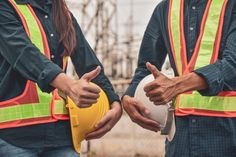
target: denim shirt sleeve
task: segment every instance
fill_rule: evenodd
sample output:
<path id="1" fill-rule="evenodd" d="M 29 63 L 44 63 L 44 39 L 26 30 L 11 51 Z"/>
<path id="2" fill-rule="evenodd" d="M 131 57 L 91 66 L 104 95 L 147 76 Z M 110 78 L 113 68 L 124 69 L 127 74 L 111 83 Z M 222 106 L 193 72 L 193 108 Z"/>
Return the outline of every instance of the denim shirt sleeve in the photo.
<path id="1" fill-rule="evenodd" d="M 206 96 L 212 96 L 216 95 L 223 90 L 224 86 L 225 87 L 230 90 L 234 90 L 232 88 L 232 84 L 236 79 L 236 10 L 234 9 L 231 22 L 228 33 L 226 43 L 226 45 L 222 53 L 222 57 L 216 61 L 216 63 L 200 68 L 194 71 L 196 73 L 202 77 L 204 78 L 208 85 L 208 88 L 199 92 L 203 95 Z"/>
<path id="2" fill-rule="evenodd" d="M 145 31 L 141 46 L 139 53 L 138 62 L 138 66 L 135 72 L 135 74 L 131 83 L 131 84 L 125 93 L 125 95 L 134 96 L 135 91 L 139 82 L 146 76 L 151 73 L 147 70 L 146 66 L 146 62 L 149 62 L 153 64 L 154 64 L 160 71 L 165 60 L 167 53 L 166 49 L 164 45 L 163 40 L 161 29 L 161 24 L 162 22 L 160 16 L 160 8 L 162 4 L 161 2 L 156 8 L 153 13 L 148 25 Z"/>
<path id="3" fill-rule="evenodd" d="M 91 81 L 98 85 L 104 90 L 108 97 L 110 104 L 116 101 L 120 102 L 120 100 L 119 96 L 115 93 L 113 88 L 112 85 L 107 77 L 104 73 L 104 69 L 102 65 L 96 56 L 94 52 L 85 38 L 79 25 L 74 16 L 73 17 L 72 15 L 74 24 L 76 31 L 77 41 L 77 45 L 75 51 L 71 57 L 73 63 L 77 74 L 78 74 L 79 77 L 83 76 L 84 74 L 89 72 L 93 70 L 98 66 L 100 66 L 103 68 L 102 69 L 99 75 L 93 80 Z"/>
<path id="4" fill-rule="evenodd" d="M 53 79 L 62 71 L 61 68 L 45 57 L 36 46 L 32 43 L 28 37 L 18 16 L 10 6 L 6 0 L 0 3 L 1 12 L 0 17 L 0 53 L 7 61 L 12 67 L 16 71 L 26 79 L 37 83 L 41 90 L 45 92 L 50 92 L 54 89 L 50 84 Z"/>

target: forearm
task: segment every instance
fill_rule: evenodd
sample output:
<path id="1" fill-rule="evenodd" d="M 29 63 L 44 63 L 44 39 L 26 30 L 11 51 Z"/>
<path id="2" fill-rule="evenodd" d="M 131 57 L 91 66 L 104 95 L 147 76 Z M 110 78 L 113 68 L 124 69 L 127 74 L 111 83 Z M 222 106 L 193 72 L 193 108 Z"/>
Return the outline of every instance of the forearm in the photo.
<path id="1" fill-rule="evenodd" d="M 189 73 L 189 74 L 178 77 L 173 78 L 174 82 L 175 80 L 176 88 L 176 95 L 186 92 L 196 90 L 203 90 L 208 88 L 208 86 L 205 80 L 200 76 L 193 72 L 191 73 Z"/>

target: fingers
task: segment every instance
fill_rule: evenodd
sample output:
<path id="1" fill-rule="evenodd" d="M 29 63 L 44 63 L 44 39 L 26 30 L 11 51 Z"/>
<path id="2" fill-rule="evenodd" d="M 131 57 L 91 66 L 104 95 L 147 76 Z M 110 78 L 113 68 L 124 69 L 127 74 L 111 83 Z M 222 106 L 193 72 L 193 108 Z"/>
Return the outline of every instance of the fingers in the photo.
<path id="1" fill-rule="evenodd" d="M 97 103 L 97 99 L 88 99 L 83 98 L 79 99 L 79 104 L 87 105 L 91 105 Z"/>
<path id="2" fill-rule="evenodd" d="M 134 102 L 138 105 L 137 106 L 139 111 L 146 116 L 147 116 L 151 113 L 150 112 L 145 106 L 141 104 L 137 101 Z"/>
<path id="3" fill-rule="evenodd" d="M 154 131 L 156 131 L 155 132 L 159 130 L 159 123 L 154 121 L 147 118 L 142 115 L 143 113 L 145 114 L 149 114 L 149 112 L 144 106 L 140 104 L 135 101 L 133 101 L 129 99 L 127 102 L 124 102 L 124 108 L 130 117 L 132 121 L 136 123 L 142 127 L 149 130 Z"/>
<path id="4" fill-rule="evenodd" d="M 83 90 L 84 90 L 92 94 L 92 93 L 97 95 L 98 93 L 99 95 L 100 91 L 99 87 L 89 84 L 89 85 L 84 87 Z"/>
<path id="5" fill-rule="evenodd" d="M 160 87 L 160 86 L 157 81 L 153 81 L 149 83 L 144 86 L 144 90 L 145 92 L 149 92 L 159 87 Z"/>
<path id="6" fill-rule="evenodd" d="M 85 74 L 80 80 L 76 80 L 71 83 L 70 86 L 70 87 L 67 93 L 68 93 L 67 95 L 73 100 L 75 104 L 79 106 L 80 108 L 84 108 L 89 107 L 93 104 L 97 103 L 97 99 L 99 98 L 100 89 L 99 87 L 89 83 L 90 81 L 100 74 L 101 68 L 99 65 L 96 69 L 90 72 Z"/>
<path id="7" fill-rule="evenodd" d="M 110 131 L 115 124 L 112 120 L 112 115 L 110 110 L 106 115 L 107 116 L 104 116 L 100 122 L 96 124 L 95 129 L 96 127 L 96 130 L 92 132 L 85 136 L 85 139 L 88 140 L 97 139 L 103 137 L 106 133 Z"/>
<path id="8" fill-rule="evenodd" d="M 147 62 L 146 65 L 147 69 L 153 74 L 154 78 L 156 78 L 161 75 L 161 74 L 157 68 L 153 65 L 151 63 Z"/>
<path id="9" fill-rule="evenodd" d="M 97 139 L 103 137 L 106 133 L 110 131 L 112 127 L 111 126 L 109 122 L 108 124 L 101 128 L 93 132 L 88 134 L 88 135 L 85 136 L 85 139 L 88 140 Z"/>
<path id="10" fill-rule="evenodd" d="M 150 127 L 159 128 L 159 123 L 156 122 L 152 120 L 145 117 L 138 112 L 134 111 L 133 112 L 133 113 L 131 117 L 132 121 L 137 123 L 138 124 L 144 124 L 150 126 Z"/>
<path id="11" fill-rule="evenodd" d="M 96 130 L 101 128 L 102 127 L 110 120 L 111 120 L 112 116 L 111 118 L 110 113 L 111 111 L 107 113 L 95 126 Z"/>
<path id="12" fill-rule="evenodd" d="M 98 76 L 101 71 L 101 67 L 99 65 L 96 69 L 90 72 L 83 75 L 81 79 L 85 79 L 88 83 L 89 82 Z"/>
<path id="13" fill-rule="evenodd" d="M 80 97 L 86 99 L 90 99 L 97 100 L 99 97 L 99 93 L 94 93 L 86 91 L 82 93 Z"/>
<path id="14" fill-rule="evenodd" d="M 154 127 L 141 122 L 137 122 L 137 124 L 143 128 L 151 131 L 156 132 L 160 131 L 159 125 L 158 127 Z"/>
<path id="15" fill-rule="evenodd" d="M 71 95 L 70 97 L 77 106 L 81 108 L 86 108 L 90 107 L 97 102 L 96 98 L 95 100 L 85 99 L 80 99 L 76 96 L 75 95 Z"/>
<path id="16" fill-rule="evenodd" d="M 92 104 L 80 104 L 78 105 L 80 109 L 81 107 L 83 109 L 84 108 L 88 108 L 92 106 Z"/>
<path id="17" fill-rule="evenodd" d="M 173 98 L 174 97 L 173 92 L 162 92 L 162 90 L 155 90 L 157 91 L 152 91 L 148 93 L 146 93 L 146 96 L 150 98 L 148 99 L 156 105 L 161 105 L 169 103 Z"/>
<path id="18" fill-rule="evenodd" d="M 146 96 L 150 98 L 151 97 L 156 97 L 161 95 L 165 92 L 161 89 L 157 89 L 159 88 L 152 90 L 146 92 Z"/>
<path id="19" fill-rule="evenodd" d="M 97 123 L 95 127 L 95 131 L 92 132 L 87 135 L 86 135 L 85 139 L 88 140 L 95 139 L 99 138 L 103 136 L 113 128 L 115 124 L 119 121 L 120 118 L 122 113 L 121 111 L 121 107 L 119 103 L 118 102 L 114 102 L 113 101 L 111 110 L 109 110 L 105 116 Z"/>

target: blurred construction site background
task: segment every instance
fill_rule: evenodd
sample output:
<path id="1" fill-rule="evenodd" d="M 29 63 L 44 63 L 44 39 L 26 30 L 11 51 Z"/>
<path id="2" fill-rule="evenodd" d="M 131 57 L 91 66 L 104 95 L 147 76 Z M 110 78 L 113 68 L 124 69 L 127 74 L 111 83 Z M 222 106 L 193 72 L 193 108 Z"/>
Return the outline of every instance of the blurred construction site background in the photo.
<path id="1" fill-rule="evenodd" d="M 98 57 L 104 66 L 106 75 L 109 77 L 117 92 L 121 97 L 129 84 L 137 64 L 138 53 L 143 34 L 154 9 L 161 0 L 67 0 L 68 6 L 78 21 L 88 41 L 96 53 Z M 164 157 L 164 149 L 165 137 L 160 136 L 158 133 L 154 133 L 145 130 L 132 123 L 128 116 L 124 112 L 124 114 L 119 122 L 112 130 L 112 131 L 100 140 L 91 141 L 83 143 L 82 157 Z M 167 61 L 162 71 L 169 75 L 172 75 L 172 71 Z"/>

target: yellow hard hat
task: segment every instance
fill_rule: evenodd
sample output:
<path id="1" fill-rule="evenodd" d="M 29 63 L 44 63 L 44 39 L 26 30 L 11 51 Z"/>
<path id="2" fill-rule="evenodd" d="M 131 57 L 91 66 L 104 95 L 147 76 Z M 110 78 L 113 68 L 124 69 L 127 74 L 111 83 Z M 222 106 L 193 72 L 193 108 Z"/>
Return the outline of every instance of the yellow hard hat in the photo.
<path id="1" fill-rule="evenodd" d="M 79 108 L 68 96 L 67 101 L 67 106 L 69 110 L 70 120 L 72 135 L 72 137 L 74 148 L 76 151 L 76 152 L 80 153 L 81 145 L 81 143 L 84 139 L 85 135 L 95 130 L 95 126 L 104 116 L 109 110 L 109 102 L 107 96 L 103 90 L 99 87 L 101 92 L 100 91 L 100 96 L 97 103 L 88 108 Z"/>

